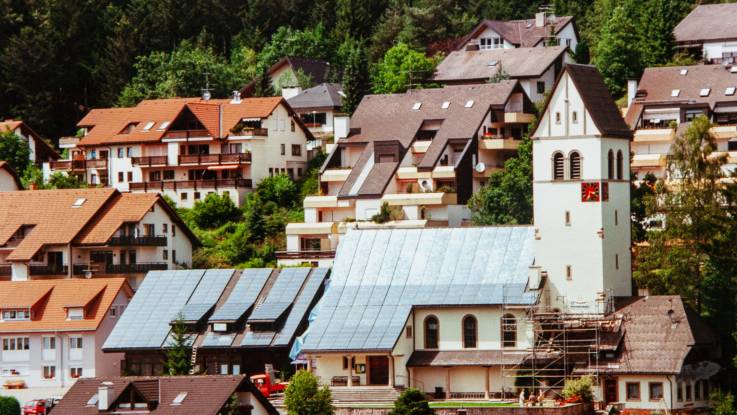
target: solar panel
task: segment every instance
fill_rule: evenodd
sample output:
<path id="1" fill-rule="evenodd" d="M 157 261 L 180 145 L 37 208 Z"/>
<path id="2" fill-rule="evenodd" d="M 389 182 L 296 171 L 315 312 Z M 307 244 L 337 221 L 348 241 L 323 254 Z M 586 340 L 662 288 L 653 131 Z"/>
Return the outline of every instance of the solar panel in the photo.
<path id="1" fill-rule="evenodd" d="M 242 271 L 239 279 L 223 305 L 215 311 L 209 320 L 210 322 L 221 321 L 235 321 L 239 319 L 252 307 L 272 272 L 272 269 L 247 269 Z"/>
<path id="2" fill-rule="evenodd" d="M 400 229 L 374 230 L 350 230 L 341 240 L 331 275 L 331 284 L 320 303 L 318 316 L 311 325 L 303 350 L 308 351 L 333 350 L 391 350 L 401 333 L 413 306 L 491 305 L 504 303 L 531 304 L 536 300 L 535 293 L 525 292 L 528 270 L 534 259 L 534 229 L 528 226 L 511 227 Z"/>
<path id="3" fill-rule="evenodd" d="M 273 322 L 280 318 L 294 301 L 311 269 L 305 267 L 301 268 L 286 268 L 281 270 L 274 284 L 269 291 L 263 303 L 256 306 L 253 312 L 248 318 L 248 322 Z"/>
<path id="4" fill-rule="evenodd" d="M 235 338 L 236 334 L 234 333 L 223 334 L 211 332 L 208 332 L 200 347 L 227 347 L 231 346 Z"/>
<path id="5" fill-rule="evenodd" d="M 294 305 L 282 328 L 272 342 L 273 346 L 287 345 L 291 343 L 301 322 L 305 319 L 310 306 L 318 292 L 324 283 L 328 272 L 328 268 L 314 268 L 311 273 L 308 280 L 298 298 L 295 300 Z"/>
<path id="6" fill-rule="evenodd" d="M 275 332 L 254 332 L 250 331 L 245 334 L 240 346 L 247 347 L 262 347 L 269 346 L 272 340 L 276 334 Z"/>
<path id="7" fill-rule="evenodd" d="M 206 271 L 186 305 L 183 306 L 178 314 L 174 319 L 181 318 L 185 321 L 198 321 L 202 319 L 205 314 L 211 310 L 222 294 L 234 272 L 234 269 L 211 269 Z"/>

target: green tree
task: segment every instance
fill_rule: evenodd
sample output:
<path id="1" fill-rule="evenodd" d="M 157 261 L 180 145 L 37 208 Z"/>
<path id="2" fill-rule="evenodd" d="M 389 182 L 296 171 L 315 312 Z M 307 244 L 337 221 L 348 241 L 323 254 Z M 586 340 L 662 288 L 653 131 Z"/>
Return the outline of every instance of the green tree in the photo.
<path id="1" fill-rule="evenodd" d="M 634 25 L 634 11 L 624 5 L 620 5 L 615 8 L 611 17 L 606 22 L 602 28 L 600 38 L 596 44 L 593 61 L 601 73 L 608 88 L 613 96 L 620 96 L 623 92 L 627 79 L 638 77 L 642 69 L 637 31 Z"/>
<path id="2" fill-rule="evenodd" d="M 563 391 L 563 396 L 567 399 L 577 397 L 583 402 L 588 403 L 592 402 L 594 398 L 594 380 L 592 376 L 584 376 L 579 378 L 566 380 Z"/>
<path id="3" fill-rule="evenodd" d="M 508 224 L 528 224 L 532 222 L 533 210 L 532 187 L 532 141 L 528 138 L 524 138 L 518 148 L 517 156 L 505 161 L 503 170 L 492 174 L 487 184 L 478 192 L 473 195 L 469 201 L 468 205 L 472 212 L 472 221 L 477 224 L 489 225 Z"/>
<path id="4" fill-rule="evenodd" d="M 407 44 L 399 43 L 388 50 L 381 61 L 376 64 L 372 78 L 373 92 L 379 94 L 405 92 L 410 86 L 416 87 L 424 80 L 431 76 L 435 67 L 441 57 L 429 58 L 422 52 L 412 49 Z"/>
<path id="5" fill-rule="evenodd" d="M 710 403 L 712 407 L 712 415 L 733 415 L 737 414 L 737 410 L 734 405 L 734 395 L 729 392 L 724 392 L 721 390 L 715 390 L 710 394 L 709 399 Z"/>
<path id="6" fill-rule="evenodd" d="M 15 397 L 9 396 L 0 396 L 0 415 L 21 415 L 21 407 L 18 401 Z"/>
<path id="7" fill-rule="evenodd" d="M 179 314 L 177 317 L 171 329 L 171 338 L 166 353 L 165 369 L 167 374 L 171 376 L 187 375 L 190 374 L 191 364 L 191 360 L 192 336 L 189 330 L 183 321 L 183 315 Z"/>
<path id="8" fill-rule="evenodd" d="M 576 62 L 582 64 L 588 64 L 590 61 L 590 50 L 588 41 L 585 39 L 580 39 L 576 46 L 575 51 L 573 51 L 573 57 Z"/>
<path id="9" fill-rule="evenodd" d="M 10 130 L 0 132 L 0 160 L 6 161 L 15 172 L 20 175 L 24 173 L 30 162 L 30 151 L 28 143 Z"/>
<path id="10" fill-rule="evenodd" d="M 326 386 L 319 388 L 317 379 L 311 372 L 299 370 L 292 378 L 285 392 L 285 397 L 284 402 L 288 415 L 333 415 L 334 411 L 330 389 Z"/>
<path id="11" fill-rule="evenodd" d="M 637 182 L 633 181 L 631 184 L 631 198 L 632 242 L 643 242 L 646 238 L 646 222 L 648 219 L 648 206 L 655 202 L 654 198 L 656 182 L 657 180 L 652 173 L 648 173 L 641 181 Z"/>
<path id="12" fill-rule="evenodd" d="M 352 114 L 360 102 L 364 95 L 370 92 L 370 81 L 368 67 L 369 67 L 365 49 L 361 43 L 356 41 L 350 41 L 348 55 L 343 74 L 342 84 L 344 93 L 342 110 L 348 114 Z"/>
<path id="13" fill-rule="evenodd" d="M 314 27 L 302 30 L 296 30 L 289 27 L 281 27 L 272 35 L 271 39 L 263 48 L 258 55 L 258 64 L 261 66 L 269 67 L 277 62 L 282 58 L 286 56 L 301 57 L 330 61 L 334 59 L 334 52 L 337 48 L 332 37 L 328 35 L 322 25 L 318 25 Z"/>
<path id="14" fill-rule="evenodd" d="M 389 415 L 433 415 L 434 411 L 430 407 L 427 398 L 424 393 L 415 388 L 408 388 L 403 391 L 395 401 L 393 405 L 393 409 L 389 412 Z"/>
<path id="15" fill-rule="evenodd" d="M 673 33 L 675 27 L 690 10 L 693 2 L 689 0 L 648 0 L 641 3 L 642 11 L 638 28 L 641 32 L 640 50 L 644 67 L 662 65 L 668 62 L 673 56 L 675 44 Z"/>
<path id="16" fill-rule="evenodd" d="M 275 96 L 276 94 L 272 80 L 268 72 L 268 66 L 263 66 L 258 77 L 255 80 L 255 85 L 253 95 L 257 97 L 264 97 Z"/>
<path id="17" fill-rule="evenodd" d="M 257 186 L 256 190 L 262 202 L 266 203 L 273 202 L 279 206 L 287 207 L 291 207 L 301 203 L 299 196 L 299 189 L 294 181 L 284 174 L 264 178 Z"/>
<path id="18" fill-rule="evenodd" d="M 201 228 L 210 229 L 219 227 L 228 222 L 238 221 L 241 217 L 242 213 L 235 205 L 230 197 L 224 194 L 220 195 L 216 193 L 210 193 L 201 201 L 197 201 L 193 207 L 191 213 L 193 221 Z"/>

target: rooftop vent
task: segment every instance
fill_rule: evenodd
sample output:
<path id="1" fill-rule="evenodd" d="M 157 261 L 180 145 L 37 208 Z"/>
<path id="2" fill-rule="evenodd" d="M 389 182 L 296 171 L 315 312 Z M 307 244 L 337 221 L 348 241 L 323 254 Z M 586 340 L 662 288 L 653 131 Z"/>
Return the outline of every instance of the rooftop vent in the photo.
<path id="1" fill-rule="evenodd" d="M 155 122 L 154 121 L 150 121 L 144 126 L 143 131 L 145 132 L 150 131 L 150 130 L 155 124 Z"/>
<path id="2" fill-rule="evenodd" d="M 671 93 L 671 97 L 678 97 L 680 94 L 680 89 L 673 89 Z"/>
<path id="3" fill-rule="evenodd" d="M 466 108 L 470 108 L 473 107 L 474 103 L 474 101 L 473 100 L 469 100 L 465 103 L 464 107 Z"/>
<path id="4" fill-rule="evenodd" d="M 419 110 L 421 108 L 422 104 L 421 102 L 415 102 L 412 108 L 412 110 Z"/>
<path id="5" fill-rule="evenodd" d="M 710 93 L 710 88 L 704 88 L 700 90 L 700 96 L 703 97 L 708 97 Z"/>
<path id="6" fill-rule="evenodd" d="M 681 69 L 680 71 L 680 75 L 684 76 L 688 74 L 688 69 Z"/>
<path id="7" fill-rule="evenodd" d="M 448 109 L 450 104 L 450 102 L 448 101 L 444 101 L 441 106 L 442 109 Z"/>
<path id="8" fill-rule="evenodd" d="M 83 206 L 87 199 L 83 197 L 79 197 L 81 198 L 77 198 L 71 207 L 78 208 L 82 206 Z"/>

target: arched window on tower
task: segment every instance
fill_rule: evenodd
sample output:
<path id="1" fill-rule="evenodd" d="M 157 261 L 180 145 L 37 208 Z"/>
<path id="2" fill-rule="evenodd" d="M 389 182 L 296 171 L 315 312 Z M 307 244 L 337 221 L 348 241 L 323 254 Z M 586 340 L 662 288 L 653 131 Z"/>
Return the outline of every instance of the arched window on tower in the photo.
<path id="1" fill-rule="evenodd" d="M 622 181 L 623 177 L 623 154 L 621 150 L 620 149 L 617 153 L 617 179 Z"/>
<path id="2" fill-rule="evenodd" d="M 437 317 L 433 316 L 427 316 L 424 321 L 424 343 L 425 349 L 438 349 L 439 329 L 439 323 Z"/>
<path id="3" fill-rule="evenodd" d="M 610 149 L 608 152 L 608 174 L 607 178 L 609 179 L 613 179 L 615 178 L 614 171 L 614 163 L 615 161 L 614 154 L 613 150 Z"/>
<path id="4" fill-rule="evenodd" d="M 574 151 L 569 154 L 570 174 L 570 179 L 575 180 L 581 178 L 581 159 L 580 154 L 576 151 Z"/>
<path id="5" fill-rule="evenodd" d="M 564 180 L 565 176 L 564 157 L 562 153 L 556 152 L 553 156 L 553 180 Z"/>
<path id="6" fill-rule="evenodd" d="M 463 348 L 476 348 L 477 344 L 478 333 L 477 328 L 477 319 L 472 315 L 468 315 L 463 318 L 462 324 L 463 330 Z"/>
<path id="7" fill-rule="evenodd" d="M 516 347 L 517 333 L 517 328 L 516 319 L 514 315 L 510 314 L 504 314 L 501 319 L 502 343 L 502 347 Z"/>

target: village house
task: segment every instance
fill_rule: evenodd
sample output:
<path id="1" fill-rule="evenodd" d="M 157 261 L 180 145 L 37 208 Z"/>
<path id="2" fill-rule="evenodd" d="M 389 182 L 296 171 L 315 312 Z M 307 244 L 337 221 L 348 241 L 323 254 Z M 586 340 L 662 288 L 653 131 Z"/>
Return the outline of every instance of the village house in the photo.
<path id="1" fill-rule="evenodd" d="M 29 152 L 29 158 L 31 162 L 40 167 L 42 163 L 58 159 L 59 155 L 52 146 L 42 138 L 29 126 L 24 122 L 20 120 L 7 119 L 0 122 L 0 133 L 11 131 L 18 137 L 28 144 Z"/>
<path id="2" fill-rule="evenodd" d="M 522 389 L 549 399 L 559 393 L 568 377 L 590 373 L 595 379 L 596 399 L 604 404 L 619 404 L 629 411 L 673 410 L 705 407 L 710 378 L 717 372 L 714 336 L 676 296 L 632 296 L 629 213 L 630 205 L 629 149 L 632 136 L 595 67 L 570 64 L 562 71 L 533 135 L 534 225 L 437 229 L 350 230 L 341 238 L 331 275 L 330 287 L 317 307 L 318 312 L 301 349 L 309 367 L 324 384 L 333 385 L 338 393 L 384 384 L 387 396 L 398 386 L 418 388 L 437 399 L 465 399 L 516 398 Z"/>
<path id="3" fill-rule="evenodd" d="M 737 3 L 725 3 L 723 4 L 698 4 L 675 28 L 673 34 L 678 48 L 694 52 L 698 56 L 700 55 L 705 63 L 720 64 L 724 63 L 731 64 L 737 63 L 737 27 L 733 24 L 737 16 Z"/>
<path id="4" fill-rule="evenodd" d="M 330 63 L 325 61 L 303 57 L 285 56 L 267 69 L 267 74 L 271 80 L 272 86 L 277 95 L 281 95 L 288 99 L 294 96 L 309 85 L 318 85 L 327 82 L 331 71 Z M 256 88 L 258 78 L 253 80 L 241 89 L 240 92 L 243 97 L 248 97 L 252 96 Z"/>
<path id="5" fill-rule="evenodd" d="M 307 319 L 313 307 L 322 294 L 328 274 L 328 269 L 304 268 L 227 270 L 223 269 L 164 271 L 149 272 L 132 301 L 102 348 L 105 353 L 125 353 L 121 373 L 150 376 L 164 375 L 163 363 L 166 351 L 170 346 L 172 325 L 180 321 L 188 328 L 192 350 L 193 373 L 251 375 L 264 373 L 267 364 L 278 370 L 289 367 L 291 349 L 297 337 L 302 335 L 307 326 Z"/>
<path id="6" fill-rule="evenodd" d="M 92 279 L 48 279 L 28 281 L 0 281 L 0 387 L 11 388 L 43 388 L 62 391 L 80 378 L 118 374 L 122 354 L 103 354 L 98 351 L 128 303 L 133 293 L 125 278 L 96 278 Z"/>
<path id="7" fill-rule="evenodd" d="M 693 118 L 702 115 L 707 116 L 714 125 L 711 131 L 717 142 L 717 154 L 729 156 L 723 170 L 728 176 L 737 166 L 737 100 L 737 66 L 726 65 L 695 65 L 685 66 L 646 68 L 638 85 L 637 81 L 630 81 L 628 92 L 629 106 L 626 115 L 626 120 L 630 128 L 635 130 L 632 146 L 633 155 L 632 168 L 638 179 L 643 179 L 646 174 L 651 173 L 657 178 L 674 179 L 667 170 L 667 160 L 676 137 L 685 132 Z"/>
<path id="8" fill-rule="evenodd" d="M 0 192 L 23 190 L 23 186 L 20 179 L 14 170 L 10 166 L 7 162 L 0 160 Z"/>
<path id="9" fill-rule="evenodd" d="M 335 125 L 335 118 L 341 114 L 342 100 L 344 95 L 341 84 L 331 83 L 323 83 L 314 87 L 299 91 L 298 94 L 288 99 L 288 103 L 301 118 L 303 123 L 307 126 L 315 138 L 319 140 L 333 136 Z M 312 150 L 309 143 L 308 144 L 308 150 Z"/>
<path id="10" fill-rule="evenodd" d="M 473 193 L 481 189 L 492 173 L 500 170 L 506 160 L 514 155 L 534 115 L 533 105 L 518 81 L 506 80 L 498 83 L 416 90 L 400 94 L 368 95 L 364 97 L 348 123 L 344 123 L 336 132 L 336 143 L 322 167 L 320 174 L 320 195 L 306 197 L 304 201 L 305 223 L 288 223 L 286 251 L 278 254 L 280 265 L 293 265 L 309 262 L 315 265 L 330 266 L 339 237 L 349 228 L 387 227 L 459 226 L 471 216 L 466 204 Z M 373 220 L 385 203 L 391 211 L 390 216 L 380 221 Z"/>
<path id="11" fill-rule="evenodd" d="M 64 396 L 60 402 L 53 410 L 54 415 L 90 415 L 131 412 L 158 414 L 203 415 L 217 415 L 230 412 L 233 396 L 237 399 L 237 413 L 256 415 L 278 415 L 279 413 L 250 380 L 243 376 L 175 376 L 153 377 L 129 377 L 97 377 L 93 379 L 80 379 Z"/>
<path id="12" fill-rule="evenodd" d="M 96 189 L 32 190 L 0 193 L 0 278 L 16 281 L 55 278 L 114 276 L 125 276 L 135 289 L 147 271 L 173 269 L 192 266 L 192 250 L 200 243 L 173 209 L 158 194 L 130 194 L 107 188 Z"/>

